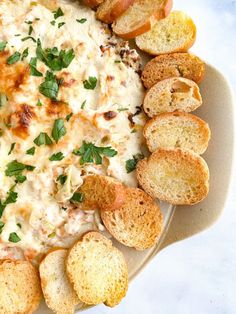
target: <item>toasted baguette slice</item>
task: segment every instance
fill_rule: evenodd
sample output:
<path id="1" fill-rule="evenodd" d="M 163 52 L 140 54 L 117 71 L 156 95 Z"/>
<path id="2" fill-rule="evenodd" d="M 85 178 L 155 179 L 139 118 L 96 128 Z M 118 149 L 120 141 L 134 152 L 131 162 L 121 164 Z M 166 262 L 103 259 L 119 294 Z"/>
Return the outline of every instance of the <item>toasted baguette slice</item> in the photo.
<path id="1" fill-rule="evenodd" d="M 67 260 L 67 272 L 69 277 L 80 300 L 87 304 L 92 304 L 94 305 L 104 303 L 108 306 L 112 307 L 118 304 L 126 294 L 128 287 L 128 273 L 127 266 L 123 254 L 113 246 L 111 241 L 97 232 L 89 232 L 83 237 L 82 241 L 77 242 L 70 250 Z"/>
<path id="2" fill-rule="evenodd" d="M 164 19 L 157 21 L 150 31 L 145 33 L 140 36 L 136 37 L 136 43 L 139 48 L 144 51 L 148 53 L 153 55 L 157 55 L 176 52 L 185 52 L 192 47 L 196 39 L 196 27 L 192 19 L 188 15 L 183 12 L 177 11 L 173 11 L 169 16 Z"/>
<path id="3" fill-rule="evenodd" d="M 144 136 L 147 141 L 147 145 L 150 151 L 153 152 L 159 148 L 177 148 L 188 149 L 198 154 L 202 154 L 206 151 L 211 135 L 210 129 L 207 123 L 196 116 L 191 114 L 180 112 L 176 112 L 172 113 L 164 113 L 157 116 L 147 122 L 144 128 Z"/>
<path id="4" fill-rule="evenodd" d="M 209 189 L 209 172 L 207 164 L 202 157 L 188 150 L 174 149 L 157 149 L 150 157 L 139 162 L 137 168 L 137 176 L 139 183 L 146 192 L 152 196 L 176 205 L 193 205 L 203 200 L 207 196 Z"/>
<path id="5" fill-rule="evenodd" d="M 54 313 L 61 314 L 74 314 L 75 306 L 80 302 L 69 281 L 67 277 L 66 272 L 65 262 L 67 255 L 67 250 L 63 249 L 59 249 L 49 253 L 44 259 L 41 263 L 39 268 L 42 288 L 46 304 Z"/>
<path id="6" fill-rule="evenodd" d="M 2 260 L 0 264 L 0 313 L 9 314 L 13 314 L 17 313 L 22 314 L 29 314 L 34 312 L 38 307 L 40 303 L 42 296 L 39 277 L 38 272 L 34 266 L 28 261 Z"/>
<path id="7" fill-rule="evenodd" d="M 128 10 L 117 19 L 113 24 L 113 30 L 116 34 L 125 39 L 130 39 L 142 34 L 150 30 L 152 25 L 158 20 L 165 18 L 168 15 L 172 8 L 172 0 L 135 0 L 132 6 L 130 6 Z"/>
<path id="8" fill-rule="evenodd" d="M 85 5 L 90 7 L 91 8 L 95 8 L 104 2 L 104 0 L 83 0 L 83 2 Z"/>
<path id="9" fill-rule="evenodd" d="M 153 199 L 142 190 L 135 188 L 127 188 L 126 193 L 126 201 L 124 205 L 118 209 L 112 212 L 110 211 L 101 211 L 101 217 L 106 227 L 113 237 L 126 246 L 135 248 L 138 250 L 143 250 L 153 246 L 156 242 L 162 230 L 163 217 L 159 207 Z"/>
<path id="10" fill-rule="evenodd" d="M 82 204 L 84 209 L 94 209 L 98 208 L 102 209 L 113 210 L 120 207 L 124 203 L 125 199 L 125 188 L 123 184 L 110 177 L 97 175 L 91 175 L 86 177 L 82 186 L 80 187 L 79 192 L 84 195 L 84 200 Z"/>
<path id="11" fill-rule="evenodd" d="M 143 106 L 144 110 L 148 116 L 152 118 L 157 115 L 164 112 L 173 112 L 178 110 L 185 112 L 189 112 L 193 111 L 202 105 L 202 99 L 198 85 L 194 82 L 190 80 L 183 78 L 170 78 L 157 83 L 148 91 L 144 99 Z"/>
<path id="12" fill-rule="evenodd" d="M 146 88 L 149 89 L 158 82 L 172 77 L 183 77 L 192 80 L 198 84 L 203 80 L 205 73 L 205 65 L 203 61 L 195 55 L 187 53 L 174 53 L 172 54 L 160 55 L 148 62 L 144 68 L 142 75 L 142 80 Z"/>
<path id="13" fill-rule="evenodd" d="M 133 4 L 134 0 L 105 0 L 98 8 L 96 13 L 96 17 L 100 20 L 108 24 L 112 23 L 114 21 L 126 11 L 129 7 L 129 6 Z"/>

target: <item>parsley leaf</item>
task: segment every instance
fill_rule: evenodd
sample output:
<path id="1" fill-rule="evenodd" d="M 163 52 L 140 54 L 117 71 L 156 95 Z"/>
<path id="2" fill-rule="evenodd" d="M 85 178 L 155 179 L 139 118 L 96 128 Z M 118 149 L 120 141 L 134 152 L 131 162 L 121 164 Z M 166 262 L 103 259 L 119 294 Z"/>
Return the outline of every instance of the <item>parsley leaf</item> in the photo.
<path id="1" fill-rule="evenodd" d="M 34 155 L 35 153 L 35 147 L 33 147 L 29 149 L 26 151 L 26 154 L 30 155 Z"/>
<path id="2" fill-rule="evenodd" d="M 84 199 L 84 194 L 76 192 L 75 192 L 70 200 L 72 202 L 78 203 L 82 203 Z"/>
<path id="3" fill-rule="evenodd" d="M 42 105 L 42 103 L 40 99 L 39 98 L 36 105 L 39 107 L 43 106 Z"/>
<path id="4" fill-rule="evenodd" d="M 29 52 L 29 48 L 27 48 L 22 52 L 21 59 L 22 61 L 28 56 Z"/>
<path id="5" fill-rule="evenodd" d="M 12 143 L 11 146 L 10 150 L 8 154 L 9 155 L 10 155 L 14 148 L 16 143 Z"/>
<path id="6" fill-rule="evenodd" d="M 33 28 L 31 24 L 29 27 L 28 35 L 30 36 L 32 34 L 33 30 Z"/>
<path id="7" fill-rule="evenodd" d="M 68 51 L 64 50 L 59 51 L 57 47 L 50 48 L 44 49 L 42 47 L 40 40 L 38 40 L 37 45 L 36 54 L 38 59 L 45 63 L 52 71 L 59 71 L 63 69 L 68 67 L 75 57 L 74 51 L 73 49 L 67 50 Z"/>
<path id="8" fill-rule="evenodd" d="M 65 158 L 65 157 L 62 152 L 59 152 L 54 154 L 48 159 L 51 161 L 60 161 Z"/>
<path id="9" fill-rule="evenodd" d="M 14 182 L 18 183 L 22 183 L 25 182 L 26 178 L 27 180 L 26 176 L 22 175 L 18 175 L 17 177 L 16 175 L 16 181 Z"/>
<path id="10" fill-rule="evenodd" d="M 56 22 L 55 20 L 54 20 L 50 22 L 51 25 L 55 26 Z"/>
<path id="11" fill-rule="evenodd" d="M 62 23 L 58 23 L 58 28 L 60 28 L 66 24 L 65 22 L 60 22 Z"/>
<path id="12" fill-rule="evenodd" d="M 141 154 L 135 154 L 137 155 L 133 155 L 133 159 L 130 159 L 126 161 L 126 169 L 127 173 L 130 173 L 135 170 L 138 162 L 139 161 L 145 157 Z"/>
<path id="13" fill-rule="evenodd" d="M 81 104 L 81 109 L 84 109 L 86 104 L 86 100 L 82 102 L 84 103 Z"/>
<path id="14" fill-rule="evenodd" d="M 64 120 L 62 119 L 57 119 L 56 121 L 55 119 L 54 125 L 52 130 L 52 134 L 51 134 L 53 139 L 54 139 L 57 144 L 62 136 L 63 137 L 66 133 L 67 132 L 65 127 L 64 124 Z"/>
<path id="15" fill-rule="evenodd" d="M 6 41 L 2 41 L 1 43 L 0 41 L 0 52 L 4 51 L 6 47 L 7 43 Z"/>
<path id="16" fill-rule="evenodd" d="M 10 65 L 11 65 L 19 61 L 21 57 L 21 53 L 17 52 L 14 53 L 14 54 L 10 56 L 7 60 L 7 64 Z"/>
<path id="17" fill-rule="evenodd" d="M 64 185 L 67 179 L 67 175 L 59 175 L 56 181 L 59 182 L 60 182 L 61 185 Z"/>
<path id="18" fill-rule="evenodd" d="M 55 76 L 51 72 L 47 71 L 46 75 L 45 80 L 41 85 L 40 83 L 39 89 L 40 93 L 44 95 L 44 96 L 54 100 L 56 100 L 58 95 L 59 89 L 59 85 L 57 81 Z"/>
<path id="19" fill-rule="evenodd" d="M 64 14 L 61 8 L 60 7 L 56 10 L 58 11 L 53 11 L 54 15 L 54 19 L 56 19 L 62 16 L 64 16 Z"/>
<path id="20" fill-rule="evenodd" d="M 71 113 L 66 116 L 66 121 L 68 122 L 70 120 L 73 115 L 73 113 Z"/>
<path id="21" fill-rule="evenodd" d="M 88 20 L 85 18 L 81 18 L 83 19 L 76 19 L 77 22 L 82 24 L 86 22 Z"/>
<path id="22" fill-rule="evenodd" d="M 113 157 L 117 155 L 117 151 L 113 149 L 110 147 L 98 147 L 93 144 L 94 143 L 89 143 L 83 142 L 82 146 L 78 150 L 74 150 L 73 153 L 74 154 L 78 156 L 81 156 L 80 163 L 82 165 L 86 163 L 94 163 L 94 161 L 97 165 L 102 164 L 102 155 L 109 157 Z"/>
<path id="23" fill-rule="evenodd" d="M 1 220 L 0 222 L 0 234 L 1 234 L 3 229 L 5 225 Z"/>
<path id="24" fill-rule="evenodd" d="M 94 90 L 96 88 L 97 82 L 97 78 L 95 77 L 89 77 L 89 79 L 84 81 L 83 82 L 84 87 L 85 89 Z"/>
<path id="25" fill-rule="evenodd" d="M 5 175 L 10 177 L 14 176 L 18 177 L 17 176 L 22 174 L 23 170 L 27 170 L 32 171 L 36 168 L 35 167 L 30 165 L 26 165 L 22 163 L 20 163 L 16 160 L 13 161 L 7 164 L 7 169 L 5 171 Z"/>
<path id="26" fill-rule="evenodd" d="M 51 145 L 53 143 L 51 139 L 47 134 L 48 133 L 42 132 L 41 132 L 37 138 L 35 138 L 34 142 L 37 146 L 46 145 Z"/>
<path id="27" fill-rule="evenodd" d="M 31 40 L 36 43 L 36 39 L 31 36 L 28 36 L 21 39 L 22 43 L 23 42 L 27 40 Z"/>
<path id="28" fill-rule="evenodd" d="M 16 243 L 22 240 L 21 239 L 17 234 L 18 233 L 12 232 L 14 233 L 10 233 L 8 241 L 9 240 L 11 242 Z"/>
<path id="29" fill-rule="evenodd" d="M 37 65 L 37 59 L 35 56 L 33 59 L 32 57 L 29 64 L 30 66 L 30 74 L 31 76 L 42 77 L 43 75 L 42 73 L 38 71 L 36 67 Z"/>

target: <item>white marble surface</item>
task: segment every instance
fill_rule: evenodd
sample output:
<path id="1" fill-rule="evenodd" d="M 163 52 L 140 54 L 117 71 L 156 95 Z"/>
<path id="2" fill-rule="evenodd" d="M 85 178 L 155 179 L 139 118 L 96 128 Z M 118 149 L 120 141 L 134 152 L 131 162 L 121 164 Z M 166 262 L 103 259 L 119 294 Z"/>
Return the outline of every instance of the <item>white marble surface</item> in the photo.
<path id="1" fill-rule="evenodd" d="M 234 180 L 228 199 L 224 214 L 215 226 L 201 234 L 182 242 L 175 244 L 161 252 L 134 281 L 130 286 L 127 296 L 121 304 L 114 309 L 108 309 L 103 305 L 87 311 L 86 314 L 192 314 L 236 314 L 236 308 L 236 180 Z M 192 51 L 220 69 L 229 79 L 236 93 L 236 1 L 228 0 L 174 0 L 176 9 L 184 10 L 193 17 L 198 28 L 198 36 L 197 41 Z"/>

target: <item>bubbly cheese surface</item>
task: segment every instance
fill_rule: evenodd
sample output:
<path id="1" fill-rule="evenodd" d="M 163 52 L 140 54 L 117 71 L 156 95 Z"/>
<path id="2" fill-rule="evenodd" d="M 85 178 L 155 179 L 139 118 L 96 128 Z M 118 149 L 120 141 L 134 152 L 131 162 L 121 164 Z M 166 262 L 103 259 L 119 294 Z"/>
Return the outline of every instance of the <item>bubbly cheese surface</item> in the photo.
<path id="1" fill-rule="evenodd" d="M 140 109 L 143 99 L 144 93 L 138 72 L 141 60 L 135 50 L 131 50 L 126 42 L 112 35 L 108 27 L 95 19 L 94 12 L 77 1 L 55 0 L 51 1 L 5 0 L 0 2 L 0 97 L 0 216 L 0 255 L 6 256 L 8 251 L 14 255 L 15 248 L 22 250 L 26 259 L 35 259 L 51 247 L 58 246 L 68 247 L 71 243 L 87 230 L 98 229 L 103 230 L 98 211 L 81 211 L 71 200 L 74 193 L 83 182 L 85 176 L 92 173 L 105 174 L 116 178 L 129 186 L 137 186 L 135 171 L 127 173 L 126 161 L 141 153 L 144 143 L 142 133 L 145 118 Z M 57 48 L 57 52 L 73 50 L 74 57 L 70 64 L 59 70 L 54 70 L 38 57 L 36 50 L 39 43 L 44 52 L 49 48 Z M 74 150 L 80 149 L 84 142 L 100 147 L 108 147 L 117 152 L 114 157 L 102 155 L 102 165 L 91 162 L 81 163 L 81 156 L 73 154 Z M 56 99 L 44 96 L 39 87 L 45 80 L 48 71 L 54 75 L 59 89 Z M 52 131 L 57 120 L 63 121 L 65 131 L 58 141 L 55 140 Z M 41 133 L 46 134 L 52 142 L 39 145 L 36 140 Z M 12 172 L 7 172 L 14 161 L 26 167 L 21 171 L 14 168 Z M 57 153 L 63 154 L 63 159 L 53 161 L 48 158 Z M 60 183 L 59 176 L 66 178 L 64 183 Z M 35 77 L 35 70 L 42 74 Z"/>

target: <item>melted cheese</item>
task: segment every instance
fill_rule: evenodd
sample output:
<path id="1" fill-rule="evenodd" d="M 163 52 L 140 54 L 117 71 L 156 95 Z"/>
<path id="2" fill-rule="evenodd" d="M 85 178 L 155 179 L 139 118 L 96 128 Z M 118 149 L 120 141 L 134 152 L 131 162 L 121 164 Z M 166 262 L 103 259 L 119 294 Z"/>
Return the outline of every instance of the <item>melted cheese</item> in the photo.
<path id="1" fill-rule="evenodd" d="M 135 172 L 128 174 L 125 167 L 126 161 L 142 151 L 143 142 L 142 129 L 146 119 L 142 113 L 133 118 L 133 126 L 128 118 L 130 114 L 134 114 L 142 103 L 144 92 L 137 70 L 140 62 L 137 53 L 129 48 L 127 43 L 113 36 L 107 26 L 96 20 L 94 12 L 75 1 L 64 0 L 50 1 L 52 7 L 44 6 L 48 1 L 13 0 L 0 1 L 0 12 L 1 28 L 0 41 L 8 41 L 5 51 L 0 53 L 0 92 L 8 96 L 8 102 L 0 108 L 0 127 L 2 135 L 0 139 L 0 199 L 5 200 L 10 189 L 15 183 L 15 179 L 5 175 L 6 165 L 13 160 L 36 167 L 33 171 L 25 171 L 26 181 L 15 186 L 14 191 L 18 193 L 17 202 L 6 206 L 1 221 L 5 224 L 0 235 L 0 248 L 6 251 L 6 247 L 17 246 L 27 253 L 28 258 L 33 259 L 53 246 L 68 246 L 85 231 L 93 229 L 103 229 L 97 212 L 84 212 L 68 202 L 75 191 L 83 182 L 83 177 L 90 173 L 106 174 L 114 177 L 130 186 L 137 186 Z M 69 66 L 57 73 L 57 77 L 63 78 L 58 97 L 60 102 L 56 103 L 41 95 L 38 88 L 45 78 L 31 76 L 29 70 L 30 59 L 36 55 L 36 43 L 30 39 L 21 41 L 28 36 L 29 24 L 25 21 L 32 21 L 32 37 L 41 40 L 42 48 L 74 49 L 75 57 Z M 110 146 L 119 153 L 114 157 L 104 157 L 102 165 L 88 164 L 81 166 L 79 157 L 72 154 L 73 150 L 80 147 L 84 141 L 91 142 L 98 146 Z M 33 142 L 40 132 L 45 132 L 50 135 L 56 118 L 64 118 L 67 132 L 58 144 L 37 147 Z M 27 47 L 30 53 L 24 60 L 8 66 L 5 60 L 16 51 L 22 53 Z M 94 90 L 84 89 L 83 81 L 92 76 L 97 78 L 98 82 Z M 49 161 L 49 156 L 60 151 L 66 156 L 62 161 Z M 51 10 L 61 7 L 64 15 L 55 20 L 55 26 L 50 23 L 55 18 Z M 45 75 L 48 68 L 44 63 L 38 60 L 37 69 Z M 62 187 L 56 180 L 60 174 L 67 174 L 67 181 Z M 9 235 L 14 232 L 22 239 L 16 243 L 9 242 Z M 29 155 L 25 152 L 34 145 L 36 147 L 34 155 Z M 73 112 L 71 119 L 67 122 L 64 117 Z M 16 143 L 12 153 L 8 154 L 12 143 Z M 112 118 L 107 119 L 105 113 L 112 112 Z M 86 19 L 83 24 L 75 20 Z M 66 23 L 58 29 L 60 21 Z M 37 106 L 38 100 L 42 103 L 41 107 Z M 86 100 L 85 107 L 80 107 Z"/>

